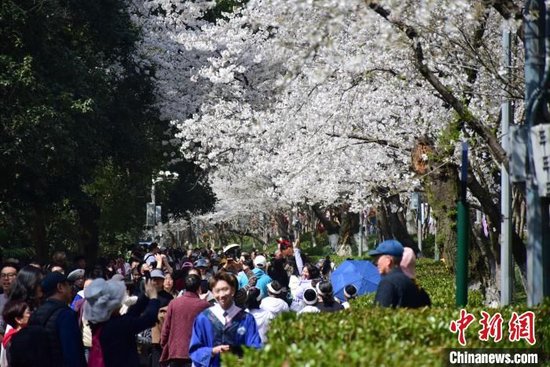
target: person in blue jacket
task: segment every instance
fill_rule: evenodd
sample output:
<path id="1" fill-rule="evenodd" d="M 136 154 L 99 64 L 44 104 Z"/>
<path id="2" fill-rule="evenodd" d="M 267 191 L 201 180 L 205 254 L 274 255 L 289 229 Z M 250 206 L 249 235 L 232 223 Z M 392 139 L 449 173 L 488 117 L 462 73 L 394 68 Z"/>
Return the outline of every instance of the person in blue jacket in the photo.
<path id="1" fill-rule="evenodd" d="M 255 319 L 252 315 L 235 305 L 233 299 L 238 286 L 236 277 L 230 273 L 221 271 L 215 274 L 210 280 L 210 286 L 217 303 L 197 316 L 194 323 L 189 352 L 194 365 L 198 367 L 217 367 L 221 365 L 221 355 L 231 352 L 241 356 L 243 352 L 242 346 L 257 348 L 262 346 Z"/>
<path id="2" fill-rule="evenodd" d="M 256 284 L 256 288 L 259 288 L 261 293 L 260 297 L 262 299 L 268 296 L 268 290 L 267 285 L 272 282 L 272 278 L 265 272 L 266 264 L 267 261 L 265 257 L 261 255 L 259 255 L 254 258 L 254 269 L 252 270 L 254 275 L 257 279 Z"/>

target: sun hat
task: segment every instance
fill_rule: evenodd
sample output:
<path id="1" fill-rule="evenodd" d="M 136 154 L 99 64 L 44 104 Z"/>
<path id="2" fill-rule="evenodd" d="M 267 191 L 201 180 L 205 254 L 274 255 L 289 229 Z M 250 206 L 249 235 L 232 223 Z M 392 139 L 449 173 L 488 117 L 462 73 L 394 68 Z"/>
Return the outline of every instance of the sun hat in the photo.
<path id="1" fill-rule="evenodd" d="M 97 278 L 89 286 L 84 289 L 84 299 L 85 297 L 84 311 L 83 315 L 85 319 L 93 323 L 98 323 L 107 321 L 110 317 L 113 311 L 122 306 L 122 303 L 126 295 L 126 285 L 121 281 L 112 279 L 107 281 L 101 278 Z"/>

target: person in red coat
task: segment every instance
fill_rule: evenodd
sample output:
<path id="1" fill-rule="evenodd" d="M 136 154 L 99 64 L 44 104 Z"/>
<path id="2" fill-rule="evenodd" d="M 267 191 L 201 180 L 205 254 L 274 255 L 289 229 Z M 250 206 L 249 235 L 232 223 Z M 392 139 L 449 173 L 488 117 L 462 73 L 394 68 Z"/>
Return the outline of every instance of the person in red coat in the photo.
<path id="1" fill-rule="evenodd" d="M 162 352 L 160 362 L 162 366 L 176 367 L 191 366 L 192 364 L 189 354 L 189 346 L 193 328 L 194 321 L 197 315 L 210 306 L 208 302 L 199 298 L 199 294 L 201 282 L 201 278 L 194 274 L 190 274 L 185 279 L 185 292 L 182 296 L 175 299 L 169 304 L 165 318 L 161 335 L 161 342 Z"/>

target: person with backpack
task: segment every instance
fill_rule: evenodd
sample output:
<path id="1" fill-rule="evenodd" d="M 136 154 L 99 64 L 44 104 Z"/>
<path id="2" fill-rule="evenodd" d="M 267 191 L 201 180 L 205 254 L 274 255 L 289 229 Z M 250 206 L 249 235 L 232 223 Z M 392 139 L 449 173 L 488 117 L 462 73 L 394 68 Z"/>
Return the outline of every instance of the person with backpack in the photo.
<path id="1" fill-rule="evenodd" d="M 41 287 L 46 300 L 37 310 L 33 312 L 30 318 L 28 327 L 23 329 L 13 336 L 8 357 L 11 366 L 15 367 L 22 366 L 48 366 L 81 367 L 86 366 L 82 337 L 76 313 L 68 306 L 72 299 L 72 288 L 65 275 L 59 272 L 51 272 L 41 281 Z"/>

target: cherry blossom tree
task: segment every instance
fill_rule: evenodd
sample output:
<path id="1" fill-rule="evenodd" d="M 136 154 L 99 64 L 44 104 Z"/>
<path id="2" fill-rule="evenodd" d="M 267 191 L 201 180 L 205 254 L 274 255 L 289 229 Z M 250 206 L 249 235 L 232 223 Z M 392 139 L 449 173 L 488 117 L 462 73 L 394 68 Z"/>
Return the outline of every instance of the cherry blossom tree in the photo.
<path id="1" fill-rule="evenodd" d="M 146 66 L 154 65 L 159 109 L 164 119 L 170 119 L 178 132 L 170 143 L 207 170 L 212 187 L 218 199 L 216 221 L 287 209 L 297 205 L 331 205 L 347 203 L 357 212 L 368 202 L 377 201 L 381 188 L 392 194 L 406 193 L 424 186 L 431 194 L 436 214 L 451 231 L 452 217 L 449 213 L 455 199 L 458 161 L 457 148 L 459 138 L 469 139 L 472 147 L 472 172 L 469 185 L 472 202 L 488 214 L 494 231 L 489 239 L 478 239 L 477 246 L 486 256 L 475 265 L 489 274 L 481 281 L 489 287 L 494 286 L 498 264 L 498 178 L 494 168 L 508 160 L 498 141 L 499 106 L 503 95 L 516 99 L 519 112 L 522 98 L 521 53 L 517 52 L 516 68 L 509 79 L 505 79 L 499 62 L 500 34 L 503 18 L 512 29 L 519 10 L 513 1 L 478 2 L 465 0 L 421 1 L 396 1 L 322 0 L 316 1 L 252 0 L 215 22 L 208 21 L 204 14 L 216 4 L 210 1 L 135 0 L 134 20 L 143 29 L 144 39 L 136 56 Z M 432 155 L 422 156 L 430 168 L 423 178 L 410 169 L 411 152 L 418 138 L 433 142 Z M 453 234 L 448 230 L 445 256 L 453 260 Z M 516 261 L 522 266 L 522 246 L 520 242 L 515 248 Z M 439 199 L 437 189 L 445 194 Z"/>

